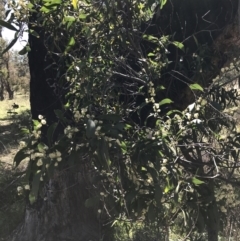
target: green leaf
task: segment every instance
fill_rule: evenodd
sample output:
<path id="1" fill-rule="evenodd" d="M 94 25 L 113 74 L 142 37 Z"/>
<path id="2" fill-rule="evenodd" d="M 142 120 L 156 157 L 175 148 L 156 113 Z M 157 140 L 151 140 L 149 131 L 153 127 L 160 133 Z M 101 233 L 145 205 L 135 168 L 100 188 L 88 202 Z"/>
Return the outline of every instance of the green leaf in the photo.
<path id="1" fill-rule="evenodd" d="M 40 11 L 46 14 L 51 12 L 51 10 L 50 10 L 44 6 L 43 5 L 40 9 Z"/>
<path id="2" fill-rule="evenodd" d="M 83 13 L 80 13 L 79 15 L 79 19 L 86 19 L 87 15 Z"/>
<path id="3" fill-rule="evenodd" d="M 167 2 L 167 0 L 160 0 L 160 9 L 164 8 L 163 7 Z"/>
<path id="4" fill-rule="evenodd" d="M 173 42 L 172 42 L 176 47 L 184 51 L 184 45 L 182 43 L 175 41 Z"/>
<path id="5" fill-rule="evenodd" d="M 75 17 L 71 16 L 65 16 L 64 19 L 65 22 L 74 22 L 76 20 Z"/>
<path id="6" fill-rule="evenodd" d="M 28 3 L 27 6 L 28 9 L 31 9 L 35 6 L 31 3 Z"/>
<path id="7" fill-rule="evenodd" d="M 155 56 L 155 54 L 154 53 L 150 53 L 146 56 L 151 57 Z"/>
<path id="8" fill-rule="evenodd" d="M 68 46 L 74 46 L 75 44 L 75 40 L 72 36 L 69 41 Z"/>
<path id="9" fill-rule="evenodd" d="M 45 151 L 45 147 L 44 149 L 45 145 L 46 144 L 41 143 L 40 142 L 37 146 L 39 152 L 44 153 Z"/>
<path id="10" fill-rule="evenodd" d="M 190 89 L 195 90 L 203 91 L 203 89 L 199 84 L 195 83 L 196 84 L 191 84 L 189 85 Z"/>
<path id="11" fill-rule="evenodd" d="M 33 124 L 33 129 L 35 130 L 40 129 L 37 127 L 41 125 L 41 124 L 38 120 L 32 120 Z"/>
<path id="12" fill-rule="evenodd" d="M 44 3 L 45 1 L 44 6 L 45 7 L 49 9 L 51 9 L 51 7 L 53 11 L 53 6 L 54 7 L 58 5 L 62 4 L 62 0 L 43 0 Z"/>
<path id="13" fill-rule="evenodd" d="M 75 45 L 75 41 L 74 37 L 71 37 L 69 40 L 68 44 L 65 50 L 65 52 L 68 52 L 71 48 L 72 47 Z"/>
<path id="14" fill-rule="evenodd" d="M 21 128 L 21 133 L 24 134 L 29 134 L 30 132 L 30 130 L 26 128 Z"/>
<path id="15" fill-rule="evenodd" d="M 160 107 L 162 105 L 174 103 L 173 102 L 171 99 L 167 98 L 165 99 L 164 99 L 161 101 L 159 103 Z"/>
<path id="16" fill-rule="evenodd" d="M 36 36 L 34 37 L 39 38 L 40 37 L 38 33 L 34 30 L 30 29 L 29 31 L 31 35 Z"/>
<path id="17" fill-rule="evenodd" d="M 12 25 L 10 23 L 3 20 L 0 20 L 0 25 L 4 27 L 14 31 L 18 31 L 18 29 Z"/>
<path id="18" fill-rule="evenodd" d="M 61 4 L 62 2 L 62 0 L 43 0 L 44 4 L 48 5 L 49 4 Z"/>
<path id="19" fill-rule="evenodd" d="M 192 178 L 192 183 L 197 186 L 203 184 L 204 184 L 204 182 L 200 180 L 195 177 Z"/>

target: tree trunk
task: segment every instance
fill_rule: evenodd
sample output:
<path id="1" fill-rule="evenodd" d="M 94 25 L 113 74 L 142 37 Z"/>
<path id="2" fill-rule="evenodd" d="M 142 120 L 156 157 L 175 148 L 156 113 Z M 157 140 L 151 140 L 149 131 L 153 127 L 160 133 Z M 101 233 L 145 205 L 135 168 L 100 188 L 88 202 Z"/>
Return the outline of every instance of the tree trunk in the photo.
<path id="1" fill-rule="evenodd" d="M 215 202 L 213 202 L 209 205 L 208 210 L 208 221 L 207 225 L 208 241 L 218 241 L 218 237 L 219 225 L 218 215 L 215 214 L 219 211 L 217 211 L 217 203 Z"/>
<path id="2" fill-rule="evenodd" d="M 218 241 L 219 223 L 219 216 L 217 204 L 216 199 L 214 195 L 214 180 L 210 180 L 208 184 L 208 187 L 210 191 L 209 195 L 213 196 L 212 197 L 212 201 L 208 204 L 206 212 L 207 212 L 207 219 L 206 226 L 207 224 L 208 241 Z"/>
<path id="3" fill-rule="evenodd" d="M 3 80 L 1 77 L 0 82 L 0 101 L 3 101 L 4 99 L 4 89 Z"/>
<path id="4" fill-rule="evenodd" d="M 45 186 L 43 198 L 38 198 L 37 202 L 32 205 L 27 204 L 25 215 L 23 222 L 8 240 L 11 241 L 53 241 L 60 240 L 65 241 L 69 240 L 74 241 L 98 241 L 100 240 L 109 241 L 113 240 L 111 232 L 107 232 L 108 226 L 103 226 L 98 214 L 98 207 L 90 208 L 85 208 L 85 200 L 92 196 L 94 191 L 91 184 L 89 183 L 91 168 L 86 165 L 75 167 L 74 173 L 69 170 L 55 172 L 54 177 Z M 57 83 L 55 68 L 49 68 L 46 72 L 45 68 L 52 64 L 52 60 L 47 55 L 47 51 L 44 44 L 44 34 L 42 30 L 34 28 L 40 35 L 39 39 L 29 34 L 29 42 L 31 50 L 28 54 L 31 79 L 30 80 L 30 98 L 32 115 L 33 119 L 37 119 L 40 114 L 46 117 L 48 123 L 56 120 L 54 109 L 61 109 L 62 103 L 61 99 L 54 90 L 52 84 Z M 46 133 L 46 129 L 42 129 L 43 133 Z"/>
<path id="5" fill-rule="evenodd" d="M 11 241 L 54 241 L 58 240 L 67 241 L 69 240 L 74 241 L 97 241 L 101 240 L 108 241 L 113 241 L 111 234 L 107 233 L 102 226 L 100 218 L 97 218 L 97 207 L 93 208 L 85 208 L 85 201 L 89 196 L 93 194 L 88 188 L 90 185 L 88 181 L 89 177 L 90 177 L 88 167 L 83 167 L 82 165 L 81 170 L 83 172 L 77 171 L 74 173 L 68 171 L 56 173 L 54 179 L 49 182 L 46 186 L 44 199 L 40 199 L 32 206 L 28 205 L 25 215 L 24 222 L 12 236 Z"/>

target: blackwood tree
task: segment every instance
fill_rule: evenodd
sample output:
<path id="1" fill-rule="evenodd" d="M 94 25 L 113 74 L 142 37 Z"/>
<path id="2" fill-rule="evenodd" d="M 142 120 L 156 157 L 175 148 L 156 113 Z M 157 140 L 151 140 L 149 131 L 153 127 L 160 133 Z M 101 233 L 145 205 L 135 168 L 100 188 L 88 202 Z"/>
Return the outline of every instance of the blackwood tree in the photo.
<path id="1" fill-rule="evenodd" d="M 113 224 L 124 222 L 142 222 L 157 223 L 162 229 L 162 236 L 169 237 L 168 233 L 164 232 L 165 227 L 171 227 L 177 218 L 182 219 L 189 237 L 200 226 L 204 226 L 208 234 L 208 240 L 217 241 L 219 229 L 218 210 L 215 194 L 215 180 L 222 175 L 219 167 L 225 168 L 227 157 L 236 163 L 238 153 L 237 149 L 239 137 L 233 126 L 231 117 L 223 113 L 230 103 L 236 100 L 238 94 L 231 90 L 224 90 L 225 83 L 219 75 L 227 59 L 228 41 L 234 37 L 234 26 L 239 0 L 176 0 L 160 1 L 159 5 L 152 1 L 74 1 L 50 0 L 48 1 L 32 1 L 28 3 L 13 3 L 14 13 L 8 22 L 2 22 L 7 27 L 11 22 L 21 26 L 16 31 L 16 40 L 21 32 L 22 23 L 27 22 L 29 27 L 29 43 L 20 53 L 28 52 L 30 75 L 30 97 L 33 125 L 29 142 L 26 147 L 19 151 L 14 159 L 17 166 L 24 159 L 29 159 L 26 177 L 29 183 L 26 187 L 27 204 L 24 221 L 9 240 L 27 241 L 54 240 L 114 240 Z M 221 133 L 224 125 L 231 133 L 231 139 L 221 139 Z M 235 68 L 238 60 L 234 61 L 231 68 Z M 234 171 L 236 166 L 230 166 Z"/>

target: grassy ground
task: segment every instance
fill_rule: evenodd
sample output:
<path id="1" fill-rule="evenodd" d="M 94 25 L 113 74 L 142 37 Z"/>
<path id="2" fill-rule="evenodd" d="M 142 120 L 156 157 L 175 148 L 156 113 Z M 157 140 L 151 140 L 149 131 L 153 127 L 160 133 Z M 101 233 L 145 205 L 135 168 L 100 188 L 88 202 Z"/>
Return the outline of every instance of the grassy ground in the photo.
<path id="1" fill-rule="evenodd" d="M 25 139 L 24 135 L 21 132 L 21 127 L 30 127 L 30 115 L 29 108 L 30 110 L 29 98 L 27 95 L 16 94 L 14 100 L 8 100 L 0 101 L 0 240 L 5 240 L 7 235 L 11 233 L 16 227 L 23 218 L 25 201 L 23 196 L 18 196 L 17 189 L 18 186 L 22 186 L 22 174 L 21 172 L 24 167 L 22 165 L 19 169 L 14 168 L 13 163 L 13 159 L 16 153 L 19 148 L 20 141 Z M 20 107 L 13 110 L 12 106 L 15 102 Z"/>
<path id="2" fill-rule="evenodd" d="M 25 95 L 16 94 L 14 100 L 5 100 L 0 102 L 0 162 L 4 162 L 5 164 L 12 165 L 13 158 L 19 147 L 19 143 L 23 137 L 21 134 L 20 130 L 22 126 L 29 125 L 29 112 L 30 106 L 29 101 L 29 97 Z M 20 108 L 14 109 L 12 107 L 15 102 Z"/>

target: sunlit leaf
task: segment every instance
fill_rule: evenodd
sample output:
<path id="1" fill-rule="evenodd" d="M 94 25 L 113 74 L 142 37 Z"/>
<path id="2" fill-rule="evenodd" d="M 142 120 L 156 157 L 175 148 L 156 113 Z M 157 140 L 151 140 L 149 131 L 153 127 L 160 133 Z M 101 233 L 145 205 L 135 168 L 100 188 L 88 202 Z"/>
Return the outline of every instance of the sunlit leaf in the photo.
<path id="1" fill-rule="evenodd" d="M 80 13 L 79 15 L 79 19 L 86 19 L 87 15 L 83 13 Z"/>
<path id="2" fill-rule="evenodd" d="M 204 182 L 200 180 L 195 177 L 193 177 L 192 180 L 193 184 L 195 184 L 197 186 L 203 184 L 204 184 Z"/>
<path id="3" fill-rule="evenodd" d="M 160 9 L 162 9 L 167 2 L 167 0 L 160 0 Z"/>
<path id="4" fill-rule="evenodd" d="M 156 55 L 154 53 L 150 53 L 146 56 L 151 57 Z"/>
<path id="5" fill-rule="evenodd" d="M 189 85 L 190 89 L 195 90 L 203 91 L 203 89 L 199 84 L 195 83 L 196 84 L 191 84 Z"/>
<path id="6" fill-rule="evenodd" d="M 161 101 L 159 103 L 160 107 L 162 105 L 174 103 L 173 102 L 171 99 L 167 98 L 165 99 L 164 99 Z"/>
<path id="7" fill-rule="evenodd" d="M 184 51 L 184 45 L 182 43 L 175 41 L 172 43 L 178 48 Z"/>

